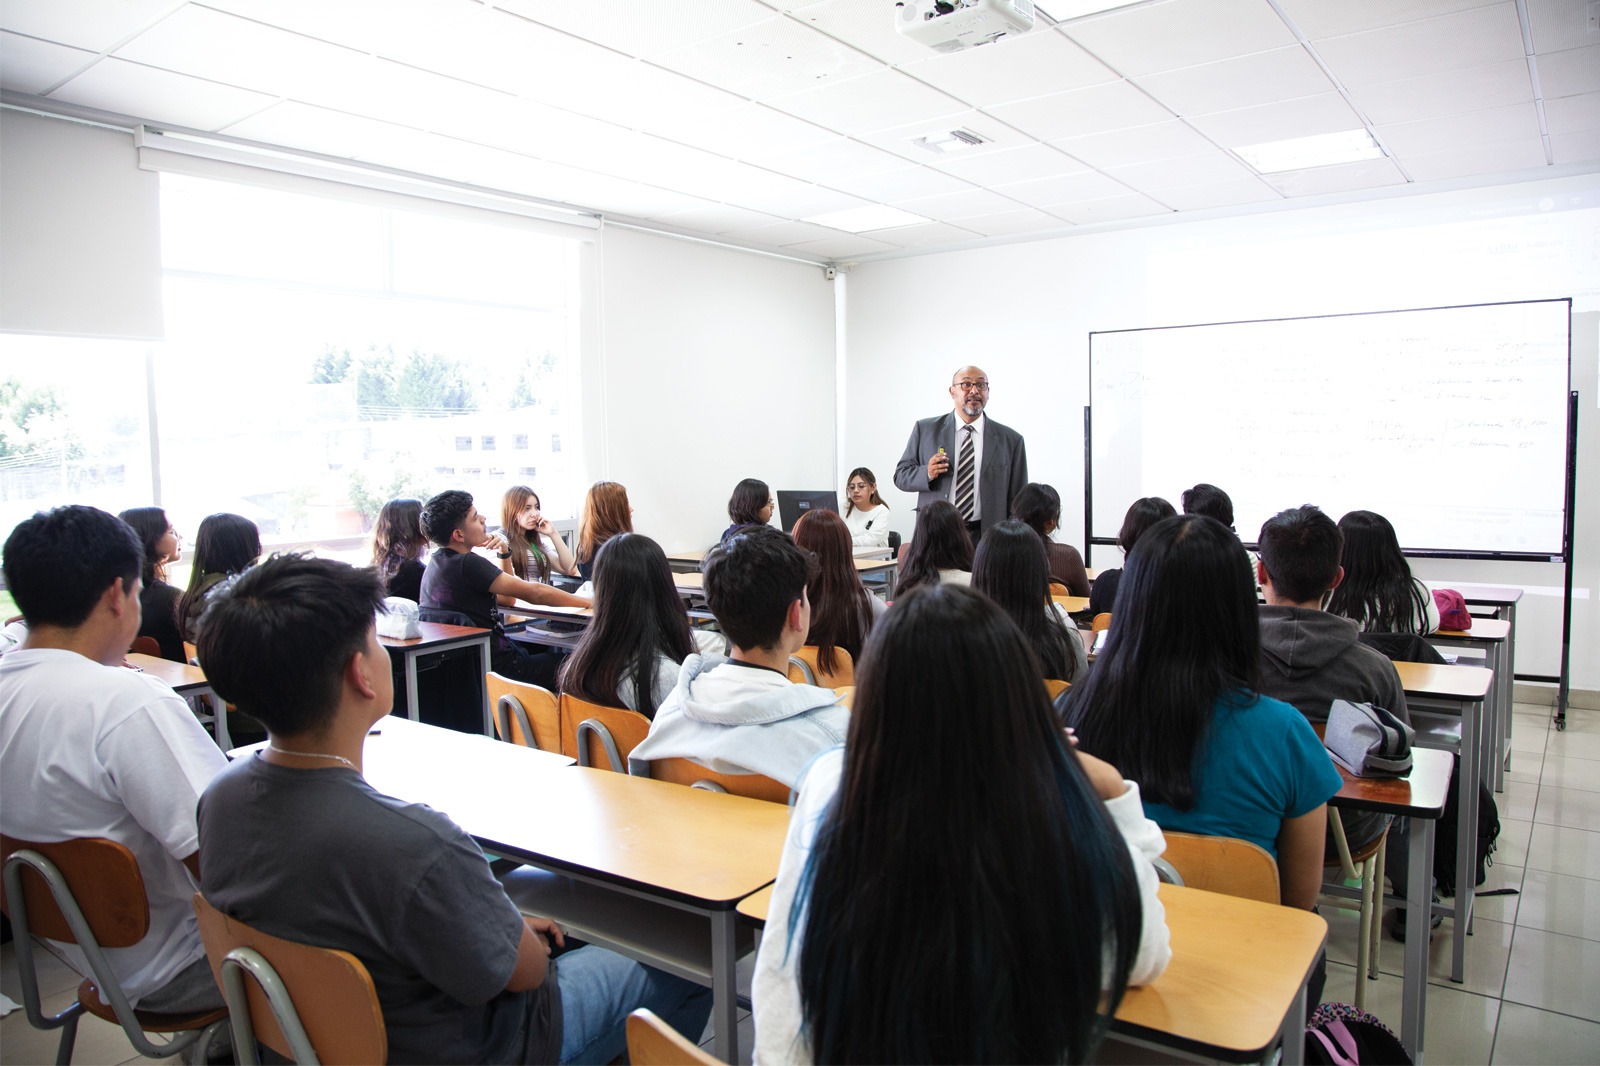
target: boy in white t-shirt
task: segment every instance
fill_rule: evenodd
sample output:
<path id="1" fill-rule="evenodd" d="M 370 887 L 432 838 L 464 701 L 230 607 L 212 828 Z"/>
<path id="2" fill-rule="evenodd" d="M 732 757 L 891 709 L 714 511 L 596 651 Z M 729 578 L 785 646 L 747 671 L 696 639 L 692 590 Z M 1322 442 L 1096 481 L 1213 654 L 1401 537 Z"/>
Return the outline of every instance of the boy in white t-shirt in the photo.
<path id="1" fill-rule="evenodd" d="M 0 831 L 9 837 L 44 843 L 91 837 L 109 838 L 128 847 L 137 859 L 149 901 L 150 929 L 139 944 L 105 952 L 134 1007 L 159 1012 L 191 1012 L 224 1005 L 206 960 L 191 905 L 199 869 L 196 803 L 205 786 L 227 763 L 183 701 L 165 683 L 119 665 L 139 629 L 142 549 L 134 531 L 116 517 L 88 506 L 69 506 L 37 514 L 18 525 L 5 542 L 3 566 L 7 586 L 27 621 L 28 635 L 22 646 L 0 658 Z M 89 969 L 76 946 L 59 945 L 84 974 Z"/>

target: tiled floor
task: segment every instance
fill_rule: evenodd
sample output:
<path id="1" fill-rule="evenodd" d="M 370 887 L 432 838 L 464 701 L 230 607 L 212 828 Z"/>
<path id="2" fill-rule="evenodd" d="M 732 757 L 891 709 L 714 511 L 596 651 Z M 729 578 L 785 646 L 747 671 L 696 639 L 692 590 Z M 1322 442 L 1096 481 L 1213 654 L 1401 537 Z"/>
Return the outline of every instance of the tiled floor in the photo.
<path id="1" fill-rule="evenodd" d="M 1475 932 L 1468 942 L 1466 982 L 1457 986 L 1448 979 L 1451 925 L 1448 921 L 1433 940 L 1426 1044 L 1429 1063 L 1600 1064 L 1600 711 L 1572 711 L 1565 733 L 1550 728 L 1547 708 L 1517 705 L 1512 760 L 1505 792 L 1496 796 L 1503 832 L 1486 887 L 1519 888 L 1520 895 L 1480 899 Z M 1356 915 L 1325 907 L 1330 926 L 1328 1000 L 1353 1000 Z M 0 1020 L 0 1063 L 15 1064 L 53 1062 L 56 1037 L 30 1029 L 20 1009 Z M 81 1022 L 74 1062 L 108 1064 L 139 1061 L 121 1031 L 92 1017 Z M 1398 1031 L 1402 946 L 1385 940 L 1379 980 L 1370 987 L 1369 1007 Z M 43 968 L 47 1010 L 67 1003 L 78 978 L 53 959 Z M 20 1000 L 12 946 L 4 947 L 0 990 Z M 748 1063 L 752 1024 L 746 1016 L 740 1026 L 742 1057 Z"/>

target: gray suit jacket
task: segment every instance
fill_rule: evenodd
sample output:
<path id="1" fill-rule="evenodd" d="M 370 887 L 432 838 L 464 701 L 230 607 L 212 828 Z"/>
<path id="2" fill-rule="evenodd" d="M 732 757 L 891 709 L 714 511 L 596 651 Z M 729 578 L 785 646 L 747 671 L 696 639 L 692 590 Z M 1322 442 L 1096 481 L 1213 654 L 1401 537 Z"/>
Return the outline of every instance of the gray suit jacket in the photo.
<path id="1" fill-rule="evenodd" d="M 916 421 L 905 451 L 895 470 L 894 483 L 899 490 L 918 493 L 917 508 L 942 499 L 949 499 L 955 473 L 957 417 L 953 412 Z M 989 417 L 984 430 L 982 463 L 978 472 L 978 494 L 983 529 L 1008 519 L 1011 500 L 1028 483 L 1025 447 L 1023 436 Z M 948 472 L 930 483 L 927 474 L 928 463 L 942 446 L 951 458 L 951 466 Z"/>

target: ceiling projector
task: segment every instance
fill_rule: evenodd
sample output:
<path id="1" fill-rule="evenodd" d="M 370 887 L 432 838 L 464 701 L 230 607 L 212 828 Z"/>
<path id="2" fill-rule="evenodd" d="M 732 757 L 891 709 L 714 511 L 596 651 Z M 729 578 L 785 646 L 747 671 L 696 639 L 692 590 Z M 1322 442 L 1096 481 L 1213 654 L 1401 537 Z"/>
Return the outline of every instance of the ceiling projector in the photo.
<path id="1" fill-rule="evenodd" d="M 896 6 L 896 26 L 899 33 L 937 51 L 953 52 L 992 42 L 1004 36 L 1025 33 L 1034 26 L 1034 9 L 1032 0 L 901 0 Z"/>

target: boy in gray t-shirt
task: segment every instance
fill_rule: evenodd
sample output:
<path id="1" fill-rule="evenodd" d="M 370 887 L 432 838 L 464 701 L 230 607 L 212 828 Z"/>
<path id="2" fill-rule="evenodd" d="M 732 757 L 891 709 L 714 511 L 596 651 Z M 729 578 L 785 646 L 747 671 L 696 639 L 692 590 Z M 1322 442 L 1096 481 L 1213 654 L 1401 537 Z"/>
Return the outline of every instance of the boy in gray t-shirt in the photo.
<path id="1" fill-rule="evenodd" d="M 382 1007 L 392 1062 L 608 1062 L 623 1051 L 625 1016 L 637 1007 L 648 1007 L 697 1040 L 711 1009 L 708 990 L 592 945 L 550 959 L 566 938 L 554 921 L 521 915 L 491 874 L 480 850 L 444 813 L 378 793 L 361 775 L 367 730 L 388 713 L 393 697 L 388 654 L 377 640 L 372 619 L 384 596 L 377 575 L 336 562 L 292 555 L 271 557 L 212 596 L 198 650 L 216 692 L 267 726 L 268 748 L 231 765 L 206 789 L 199 806 L 202 892 L 216 908 L 270 935 L 351 952 L 369 969 Z"/>

